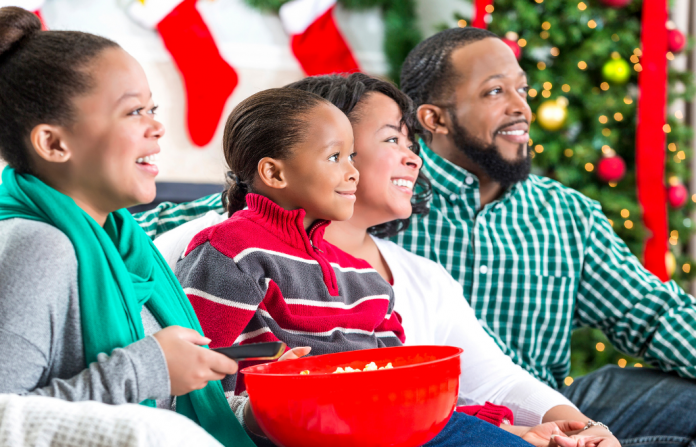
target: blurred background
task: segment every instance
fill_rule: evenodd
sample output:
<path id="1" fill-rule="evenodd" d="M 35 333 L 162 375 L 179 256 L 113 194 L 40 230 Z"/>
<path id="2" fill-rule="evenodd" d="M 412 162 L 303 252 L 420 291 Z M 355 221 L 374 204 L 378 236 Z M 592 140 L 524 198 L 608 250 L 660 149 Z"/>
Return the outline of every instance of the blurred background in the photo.
<path id="1" fill-rule="evenodd" d="M 484 26 L 506 39 L 529 75 L 529 102 L 535 115 L 530 132 L 534 173 L 549 176 L 599 201 L 613 226 L 637 256 L 642 257 L 646 235 L 636 185 L 636 135 L 639 73 L 643 70 L 641 38 L 644 22 L 641 0 L 337 0 L 142 0 L 0 0 L 38 11 L 49 29 L 86 31 L 113 39 L 140 62 L 147 74 L 165 134 L 161 142 L 158 200 L 186 201 L 220 191 L 226 169 L 220 146 L 225 118 L 238 102 L 259 90 L 286 85 L 307 75 L 356 70 L 397 81 L 402 60 L 419 41 L 449 27 Z M 691 36 L 696 30 L 696 6 L 692 0 L 669 1 L 668 44 L 665 60 L 669 68 L 668 84 L 649 87 L 667 92 L 667 118 L 662 129 L 666 143 L 652 152 L 666 159 L 664 177 L 669 243 L 664 263 L 668 276 L 693 293 L 691 279 L 696 272 L 695 209 L 696 204 L 692 130 L 696 122 L 693 73 L 696 63 Z M 600 331 L 578 328 L 573 336 L 571 373 L 564 383 L 607 364 L 650 367 L 615 350 Z"/>

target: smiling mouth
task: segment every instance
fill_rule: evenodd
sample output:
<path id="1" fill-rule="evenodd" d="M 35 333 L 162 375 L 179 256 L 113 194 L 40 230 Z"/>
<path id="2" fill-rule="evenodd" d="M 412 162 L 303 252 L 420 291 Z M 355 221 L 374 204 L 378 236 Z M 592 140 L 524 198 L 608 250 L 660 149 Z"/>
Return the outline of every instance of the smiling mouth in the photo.
<path id="1" fill-rule="evenodd" d="M 527 131 L 525 130 L 513 130 L 509 131 L 498 131 L 497 133 L 501 135 L 508 135 L 517 136 L 521 136 L 527 133 Z"/>
<path id="2" fill-rule="evenodd" d="M 139 164 L 154 164 L 157 160 L 157 154 L 153 154 L 147 156 L 136 159 L 136 163 Z"/>
<path id="3" fill-rule="evenodd" d="M 412 190 L 414 185 L 414 182 L 406 179 L 393 179 L 392 182 L 395 186 L 409 188 L 407 189 Z"/>

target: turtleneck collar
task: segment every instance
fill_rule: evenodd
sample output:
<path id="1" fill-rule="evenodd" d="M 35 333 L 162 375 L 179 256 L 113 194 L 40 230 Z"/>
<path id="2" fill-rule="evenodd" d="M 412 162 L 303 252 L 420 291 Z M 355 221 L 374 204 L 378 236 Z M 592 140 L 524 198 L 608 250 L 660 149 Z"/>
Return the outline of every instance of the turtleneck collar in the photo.
<path id="1" fill-rule="evenodd" d="M 304 227 L 304 220 L 306 213 L 304 209 L 299 209 L 290 211 L 284 209 L 266 197 L 255 193 L 250 193 L 245 196 L 248 207 L 247 217 L 259 223 L 285 242 L 296 248 L 312 252 L 312 248 L 322 249 L 324 242 L 324 232 L 331 221 L 321 220 L 314 222 L 307 232 Z"/>

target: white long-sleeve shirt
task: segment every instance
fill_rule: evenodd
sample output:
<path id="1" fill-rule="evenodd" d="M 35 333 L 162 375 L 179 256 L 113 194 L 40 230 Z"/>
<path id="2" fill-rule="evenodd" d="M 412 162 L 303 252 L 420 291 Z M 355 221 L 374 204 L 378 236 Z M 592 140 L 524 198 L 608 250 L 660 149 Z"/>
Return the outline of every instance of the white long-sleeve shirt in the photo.
<path id="1" fill-rule="evenodd" d="M 373 238 L 392 273 L 394 282 L 393 286 L 396 299 L 395 310 L 402 316 L 407 345 L 448 345 L 463 348 L 458 405 L 481 405 L 487 401 L 509 407 L 513 412 L 516 425 L 533 426 L 541 423 L 544 414 L 553 407 L 561 405 L 575 406 L 557 391 L 537 380 L 506 356 L 483 328 L 463 295 L 462 288 L 441 265 L 411 253 L 390 241 Z M 184 224 L 158 237 L 155 243 L 172 269 L 195 235 L 202 230 L 225 220 L 227 216 L 211 211 L 202 217 Z"/>

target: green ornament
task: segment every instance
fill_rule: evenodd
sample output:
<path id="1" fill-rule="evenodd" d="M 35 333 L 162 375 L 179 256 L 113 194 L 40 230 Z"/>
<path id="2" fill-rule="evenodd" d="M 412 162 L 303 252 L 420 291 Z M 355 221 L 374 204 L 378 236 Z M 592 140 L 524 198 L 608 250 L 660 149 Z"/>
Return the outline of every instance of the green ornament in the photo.
<path id="1" fill-rule="evenodd" d="M 627 82 L 631 75 L 630 66 L 627 61 L 621 58 L 613 58 L 604 64 L 602 71 L 603 77 L 608 81 L 617 84 L 623 84 Z"/>

